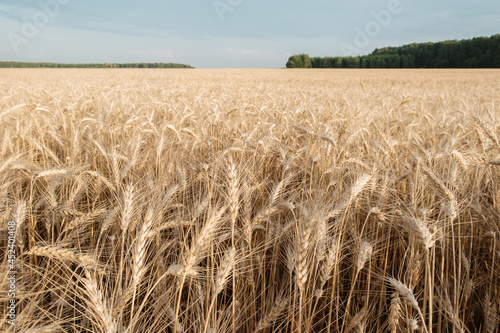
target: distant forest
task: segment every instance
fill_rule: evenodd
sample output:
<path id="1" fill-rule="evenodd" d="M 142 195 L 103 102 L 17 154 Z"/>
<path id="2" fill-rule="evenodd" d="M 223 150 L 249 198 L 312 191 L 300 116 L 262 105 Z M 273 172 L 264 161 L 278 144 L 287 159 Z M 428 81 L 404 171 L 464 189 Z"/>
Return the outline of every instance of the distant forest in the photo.
<path id="1" fill-rule="evenodd" d="M 292 55 L 286 64 L 286 68 L 500 68 L 500 33 L 489 37 L 482 37 L 459 41 L 453 40 L 434 43 L 417 43 L 396 47 L 387 47 L 374 50 L 371 54 L 363 56 L 335 57 L 310 57 L 306 54 Z"/>
<path id="2" fill-rule="evenodd" d="M 0 68 L 194 68 L 189 65 L 174 63 L 126 63 L 122 64 L 102 63 L 83 63 L 79 64 L 57 63 L 48 63 L 22 62 L 4 61 L 0 63 Z"/>

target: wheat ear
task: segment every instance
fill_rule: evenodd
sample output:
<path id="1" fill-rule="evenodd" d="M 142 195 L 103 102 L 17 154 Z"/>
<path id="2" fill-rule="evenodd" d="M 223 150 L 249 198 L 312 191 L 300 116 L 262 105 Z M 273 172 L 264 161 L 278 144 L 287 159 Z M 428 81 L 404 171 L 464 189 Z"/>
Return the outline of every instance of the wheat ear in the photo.
<path id="1" fill-rule="evenodd" d="M 95 278 L 89 271 L 85 270 L 86 277 L 82 279 L 85 289 L 89 298 L 89 305 L 94 311 L 101 322 L 105 328 L 105 332 L 110 333 L 118 333 L 118 324 L 114 318 L 113 320 L 112 312 L 106 302 L 101 291 L 98 286 L 97 282 Z"/>
<path id="2" fill-rule="evenodd" d="M 393 293 L 391 297 L 392 297 L 391 301 L 389 317 L 389 328 L 391 333 L 397 333 L 398 331 L 399 325 L 399 321 L 401 314 L 401 300 L 398 295 L 397 293 Z"/>
<path id="3" fill-rule="evenodd" d="M 422 323 L 426 322 L 424 317 L 422 313 L 415 296 L 411 290 L 406 285 L 399 281 L 391 277 L 387 277 L 388 281 L 390 284 L 399 294 L 406 302 L 409 305 L 417 311 L 422 320 Z M 425 325 L 423 324 L 425 331 L 428 332 L 428 331 Z"/>
<path id="4" fill-rule="evenodd" d="M 410 230 L 414 233 L 417 238 L 425 249 L 427 251 L 432 248 L 435 243 L 435 234 L 431 232 L 426 223 L 420 219 L 409 217 L 405 217 L 405 221 Z"/>
<path id="5" fill-rule="evenodd" d="M 261 331 L 273 325 L 276 320 L 280 317 L 282 313 L 288 305 L 288 299 L 281 296 L 279 296 L 276 300 L 270 312 L 260 319 L 254 331 L 256 333 Z"/>
<path id="6" fill-rule="evenodd" d="M 49 258 L 54 258 L 59 260 L 64 261 L 68 260 L 74 263 L 78 263 L 87 268 L 93 267 L 95 268 L 99 266 L 95 259 L 87 255 L 79 254 L 74 253 L 73 251 L 55 246 L 46 246 L 38 247 L 38 246 L 25 253 L 28 255 L 32 255 L 43 256 Z"/>

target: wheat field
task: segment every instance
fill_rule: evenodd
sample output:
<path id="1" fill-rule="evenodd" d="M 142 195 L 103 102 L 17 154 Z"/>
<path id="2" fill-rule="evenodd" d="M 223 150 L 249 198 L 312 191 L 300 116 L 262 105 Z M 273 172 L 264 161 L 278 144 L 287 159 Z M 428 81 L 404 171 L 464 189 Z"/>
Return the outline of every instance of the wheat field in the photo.
<path id="1" fill-rule="evenodd" d="M 368 332 L 500 332 L 500 71 L 496 70 L 109 70 L 5 70 L 0 70 L 0 275 L 2 312 L 1 331 L 8 332 Z M 15 311 L 6 307 L 15 299 Z"/>

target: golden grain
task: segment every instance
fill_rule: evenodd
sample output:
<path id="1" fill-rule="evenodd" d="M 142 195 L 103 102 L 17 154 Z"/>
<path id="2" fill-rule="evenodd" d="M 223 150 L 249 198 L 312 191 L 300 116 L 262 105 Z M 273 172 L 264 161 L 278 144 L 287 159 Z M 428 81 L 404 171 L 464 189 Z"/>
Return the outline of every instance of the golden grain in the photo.
<path id="1" fill-rule="evenodd" d="M 498 70 L 132 70 L 0 70 L 0 78 L 0 144 L 0 248 L 7 249 L 10 234 L 16 241 L 18 331 L 119 332 L 394 332 L 498 332 L 500 269 L 499 212 L 500 192 Z M 8 290 L 8 252 L 0 252 L 0 289 Z M 5 321 L 0 321 L 0 331 L 9 331 Z M 0 313 L 7 318 L 5 306 Z"/>

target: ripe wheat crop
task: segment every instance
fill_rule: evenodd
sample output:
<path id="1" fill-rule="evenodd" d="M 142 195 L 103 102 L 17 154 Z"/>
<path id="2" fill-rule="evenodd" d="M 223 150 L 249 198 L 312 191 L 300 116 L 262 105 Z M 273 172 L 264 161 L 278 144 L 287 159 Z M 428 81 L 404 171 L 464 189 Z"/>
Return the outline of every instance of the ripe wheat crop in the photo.
<path id="1" fill-rule="evenodd" d="M 0 70 L 0 274 L 1 330 L 5 332 L 340 332 L 500 332 L 500 71 L 486 70 L 87 70 Z M 15 267 L 15 298 L 8 294 L 12 285 L 10 263 Z M 15 327 L 10 321 L 8 303 L 15 299 Z M 15 244 L 15 260 L 8 256 L 9 244 Z"/>

